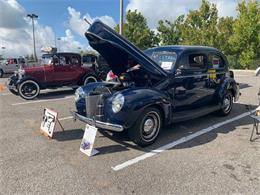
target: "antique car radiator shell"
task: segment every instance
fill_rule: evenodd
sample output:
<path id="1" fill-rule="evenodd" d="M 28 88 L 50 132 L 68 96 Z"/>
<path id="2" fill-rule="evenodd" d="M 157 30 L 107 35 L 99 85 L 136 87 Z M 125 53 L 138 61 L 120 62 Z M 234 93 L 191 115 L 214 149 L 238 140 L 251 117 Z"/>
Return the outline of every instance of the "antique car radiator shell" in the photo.
<path id="1" fill-rule="evenodd" d="M 86 105 L 86 117 L 94 120 L 98 120 L 102 121 L 103 117 L 104 100 L 103 95 L 104 94 L 97 94 L 99 95 L 93 94 L 89 94 L 85 97 Z"/>

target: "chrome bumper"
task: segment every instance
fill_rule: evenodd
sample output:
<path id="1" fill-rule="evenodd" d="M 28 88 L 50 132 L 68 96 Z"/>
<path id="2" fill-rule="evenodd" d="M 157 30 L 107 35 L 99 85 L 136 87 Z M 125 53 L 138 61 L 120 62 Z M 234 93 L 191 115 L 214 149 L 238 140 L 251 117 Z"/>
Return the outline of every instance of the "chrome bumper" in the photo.
<path id="1" fill-rule="evenodd" d="M 77 113 L 78 112 L 71 111 L 72 117 L 73 115 L 74 120 L 78 120 L 77 119 L 83 122 L 96 127 L 99 128 L 113 131 L 118 132 L 122 132 L 124 130 L 123 126 L 100 121 L 91 119 L 83 116 Z"/>
<path id="2" fill-rule="evenodd" d="M 238 82 L 237 84 L 237 91 L 234 98 L 234 102 L 237 102 L 239 98 L 240 95 L 241 97 L 240 87 Z"/>

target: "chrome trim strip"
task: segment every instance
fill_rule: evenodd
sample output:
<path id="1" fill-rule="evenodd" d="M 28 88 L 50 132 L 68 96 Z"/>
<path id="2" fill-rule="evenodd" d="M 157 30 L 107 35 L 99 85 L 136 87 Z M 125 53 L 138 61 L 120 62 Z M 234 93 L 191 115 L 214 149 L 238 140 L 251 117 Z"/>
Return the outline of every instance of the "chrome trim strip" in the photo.
<path id="1" fill-rule="evenodd" d="M 96 120 L 94 122 L 94 120 L 83 116 L 77 113 L 78 112 L 71 111 L 71 113 L 75 121 L 77 119 L 90 125 L 95 126 L 98 128 L 106 129 L 109 130 L 118 132 L 122 132 L 124 130 L 123 126 L 115 124 L 113 124 L 109 123 Z"/>

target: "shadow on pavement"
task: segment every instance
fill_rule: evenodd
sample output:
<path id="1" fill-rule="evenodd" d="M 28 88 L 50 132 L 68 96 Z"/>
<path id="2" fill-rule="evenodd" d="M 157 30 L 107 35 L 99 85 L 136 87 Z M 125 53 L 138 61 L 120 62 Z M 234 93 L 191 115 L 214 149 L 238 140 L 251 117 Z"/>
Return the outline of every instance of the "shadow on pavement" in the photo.
<path id="1" fill-rule="evenodd" d="M 162 146 L 199 131 L 202 129 L 207 128 L 217 123 L 222 122 L 237 116 L 243 113 L 248 112 L 248 105 L 236 103 L 233 108 L 232 112 L 228 116 L 224 117 L 219 116 L 214 113 L 198 118 L 191 120 L 185 122 L 175 123 L 169 126 L 164 127 L 155 143 L 147 147 L 143 148 L 138 146 L 131 141 L 128 136 L 126 132 L 119 133 L 111 132 L 103 130 L 99 130 L 100 134 L 105 137 L 112 140 L 118 144 L 96 148 L 100 151 L 99 155 L 118 152 L 127 151 L 131 149 L 139 150 L 145 152 L 149 152 Z M 235 130 L 237 126 L 242 126 L 250 124 L 253 124 L 253 120 L 249 117 L 245 117 L 233 122 L 220 127 L 193 139 L 189 141 L 174 147 L 174 149 L 180 149 L 193 147 L 205 144 L 212 141 L 216 139 L 219 133 L 226 134 L 230 132 Z M 61 141 L 65 141 L 78 139 L 82 139 L 84 132 L 82 129 L 70 129 L 63 132 L 56 132 L 54 135 L 54 139 Z M 251 132 L 252 128 L 247 128 L 244 130 L 248 130 L 248 142 Z M 258 106 L 253 106 L 254 109 Z"/>
<path id="2" fill-rule="evenodd" d="M 48 91 L 42 90 L 37 98 L 37 99 L 34 100 L 45 100 L 54 99 L 67 97 L 69 95 L 74 95 L 75 91 L 76 90 L 70 89 L 63 89 L 65 90 L 52 91 Z"/>

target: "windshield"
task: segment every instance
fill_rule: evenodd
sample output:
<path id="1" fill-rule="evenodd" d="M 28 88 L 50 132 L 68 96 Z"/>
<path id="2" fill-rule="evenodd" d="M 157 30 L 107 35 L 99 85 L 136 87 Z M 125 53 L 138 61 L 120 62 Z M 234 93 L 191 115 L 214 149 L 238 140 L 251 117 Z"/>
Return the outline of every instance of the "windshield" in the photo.
<path id="1" fill-rule="evenodd" d="M 41 64 L 42 65 L 50 65 L 52 62 L 52 56 L 48 55 L 44 55 L 43 57 L 42 55 Z"/>
<path id="2" fill-rule="evenodd" d="M 176 62 L 177 58 L 177 54 L 175 52 L 167 51 L 155 51 L 151 52 L 146 52 L 147 55 L 164 69 L 164 70 L 169 71 L 173 68 Z"/>

